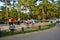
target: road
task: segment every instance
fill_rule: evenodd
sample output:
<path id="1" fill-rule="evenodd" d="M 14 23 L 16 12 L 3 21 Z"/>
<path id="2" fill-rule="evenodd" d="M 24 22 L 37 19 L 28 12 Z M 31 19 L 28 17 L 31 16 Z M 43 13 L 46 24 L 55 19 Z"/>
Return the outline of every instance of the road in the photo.
<path id="1" fill-rule="evenodd" d="M 41 31 L 29 33 L 24 34 L 20 34 L 12 36 L 4 37 L 0 38 L 0 40 L 60 40 L 60 22 L 58 25 L 58 22 L 54 28 L 53 28 Z"/>

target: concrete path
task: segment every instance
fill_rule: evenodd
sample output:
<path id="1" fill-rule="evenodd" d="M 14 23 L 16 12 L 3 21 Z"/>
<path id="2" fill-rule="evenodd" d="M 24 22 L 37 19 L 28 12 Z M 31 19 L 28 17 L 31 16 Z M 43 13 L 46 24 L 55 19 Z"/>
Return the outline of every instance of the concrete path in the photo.
<path id="1" fill-rule="evenodd" d="M 3 24 L 1 25 L 0 26 L 1 30 L 9 30 L 9 25 Z M 27 24 L 22 23 L 19 25 L 15 25 L 16 29 L 18 29 L 22 27 L 27 27 Z M 38 27 L 40 23 L 35 23 L 34 26 Z M 29 27 L 32 27 L 32 24 L 29 24 Z"/>

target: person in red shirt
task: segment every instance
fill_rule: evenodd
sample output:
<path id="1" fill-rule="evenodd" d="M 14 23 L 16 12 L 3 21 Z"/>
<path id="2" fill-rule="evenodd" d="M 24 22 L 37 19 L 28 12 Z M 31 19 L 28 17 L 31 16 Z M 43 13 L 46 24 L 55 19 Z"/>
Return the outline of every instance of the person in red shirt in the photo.
<path id="1" fill-rule="evenodd" d="M 14 21 L 15 21 L 14 18 L 10 18 L 9 21 L 9 25 L 13 25 Z"/>
<path id="2" fill-rule="evenodd" d="M 15 20 L 14 18 L 10 18 L 9 21 L 9 28 L 11 32 L 14 32 L 15 28 L 15 26 L 13 24 Z"/>

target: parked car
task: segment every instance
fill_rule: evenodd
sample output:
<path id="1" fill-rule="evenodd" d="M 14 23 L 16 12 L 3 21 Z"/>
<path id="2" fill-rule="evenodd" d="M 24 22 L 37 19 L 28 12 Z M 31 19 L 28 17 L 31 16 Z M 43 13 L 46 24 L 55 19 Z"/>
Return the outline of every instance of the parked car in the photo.
<path id="1" fill-rule="evenodd" d="M 56 18 L 56 23 L 60 23 L 60 18 L 58 18 L 57 20 Z"/>

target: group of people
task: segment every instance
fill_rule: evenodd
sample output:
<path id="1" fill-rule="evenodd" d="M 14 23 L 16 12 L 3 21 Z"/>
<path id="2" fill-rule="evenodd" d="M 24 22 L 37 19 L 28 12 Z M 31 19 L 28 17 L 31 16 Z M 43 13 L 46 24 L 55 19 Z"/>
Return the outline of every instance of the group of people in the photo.
<path id="1" fill-rule="evenodd" d="M 29 28 L 29 24 L 32 23 L 32 27 L 35 23 L 35 20 L 33 19 L 27 19 L 26 22 L 28 28 Z"/>
<path id="2" fill-rule="evenodd" d="M 9 29 L 13 32 L 15 28 L 14 22 L 16 21 L 14 18 L 10 18 L 9 21 Z M 26 22 L 28 28 L 29 28 L 29 24 L 32 23 L 32 27 L 34 25 L 35 21 L 34 19 L 27 19 Z M 19 25 L 20 25 L 20 21 L 21 21 L 19 17 L 17 20 L 17 23 Z"/>

